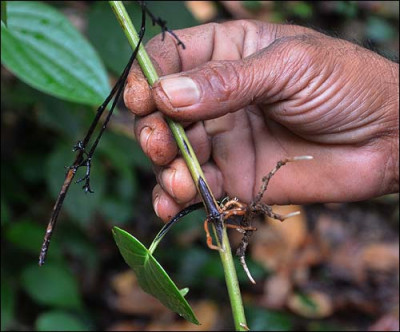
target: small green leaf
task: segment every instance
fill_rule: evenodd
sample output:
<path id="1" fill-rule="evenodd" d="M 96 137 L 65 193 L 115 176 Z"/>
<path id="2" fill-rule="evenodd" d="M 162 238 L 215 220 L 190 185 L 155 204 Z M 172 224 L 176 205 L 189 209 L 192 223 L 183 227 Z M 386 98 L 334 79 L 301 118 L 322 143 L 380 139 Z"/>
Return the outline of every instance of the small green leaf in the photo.
<path id="1" fill-rule="evenodd" d="M 38 303 L 66 309 L 82 309 L 82 302 L 79 294 L 77 281 L 71 273 L 63 267 L 58 265 L 53 265 L 49 263 L 41 267 L 34 265 L 27 267 L 22 273 L 22 285 L 26 292 Z"/>
<path id="2" fill-rule="evenodd" d="M 133 269 L 136 274 L 139 284 L 144 291 L 154 296 L 167 307 L 180 315 L 192 323 L 200 325 L 190 306 L 178 288 L 158 262 L 144 245 L 134 237 L 125 231 L 117 227 L 113 227 L 113 236 L 126 263 Z"/>
<path id="3" fill-rule="evenodd" d="M 64 311 L 58 310 L 49 311 L 42 314 L 38 317 L 35 323 L 37 331 L 88 331 L 91 329 L 74 315 Z"/>
<path id="4" fill-rule="evenodd" d="M 188 293 L 189 291 L 189 288 L 185 287 L 187 288 L 184 288 L 180 290 L 179 291 L 184 298 Z"/>
<path id="5" fill-rule="evenodd" d="M 7 7 L 8 21 L 8 27 L 1 23 L 1 62 L 20 79 L 35 88 L 44 92 L 66 100 L 91 105 L 100 105 L 109 92 L 108 78 L 104 67 L 95 51 L 91 46 L 63 15 L 53 8 L 43 3 L 26 1 L 9 2 Z"/>

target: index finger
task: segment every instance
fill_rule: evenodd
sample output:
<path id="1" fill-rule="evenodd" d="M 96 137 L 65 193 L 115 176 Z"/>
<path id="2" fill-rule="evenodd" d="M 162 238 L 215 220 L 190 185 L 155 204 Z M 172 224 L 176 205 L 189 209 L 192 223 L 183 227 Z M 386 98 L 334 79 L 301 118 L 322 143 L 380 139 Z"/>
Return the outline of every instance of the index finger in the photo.
<path id="1" fill-rule="evenodd" d="M 256 35 L 260 25 L 266 23 L 247 21 L 234 21 L 221 24 L 211 23 L 190 28 L 174 31 L 179 38 L 185 45 L 185 49 L 178 45 L 175 39 L 171 36 L 167 34 L 165 39 L 162 40 L 161 34 L 154 37 L 146 44 L 146 49 L 159 76 L 167 75 L 189 70 L 198 66 L 211 60 L 232 60 L 239 59 L 250 54 L 256 50 L 260 36 Z M 125 104 L 134 113 L 141 116 L 149 114 L 155 110 L 155 105 L 150 96 L 151 90 L 148 86 L 147 82 L 137 62 L 135 62 L 129 74 L 124 94 Z M 254 34 L 245 44 L 243 41 L 248 33 Z"/>

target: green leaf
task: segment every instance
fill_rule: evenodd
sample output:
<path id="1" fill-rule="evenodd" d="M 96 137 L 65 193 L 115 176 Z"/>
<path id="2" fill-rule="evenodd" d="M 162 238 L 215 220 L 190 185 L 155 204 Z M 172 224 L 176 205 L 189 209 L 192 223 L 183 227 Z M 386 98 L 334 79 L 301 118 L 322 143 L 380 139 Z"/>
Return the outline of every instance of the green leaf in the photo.
<path id="1" fill-rule="evenodd" d="M 91 8 L 88 17 L 88 36 L 94 46 L 98 51 L 107 67 L 119 76 L 132 53 L 131 47 L 127 41 L 125 36 L 107 2 L 96 2 Z M 152 1 L 147 3 L 148 6 L 156 16 L 161 16 L 163 20 L 166 20 L 168 28 L 175 29 L 185 28 L 199 24 L 181 1 Z M 136 29 L 139 31 L 142 19 L 140 6 L 135 2 L 128 2 L 124 5 Z M 146 25 L 146 32 L 144 38 L 144 43 L 161 32 L 160 27 L 152 24 L 151 19 L 147 16 Z"/>
<path id="2" fill-rule="evenodd" d="M 40 124 L 47 127 L 57 134 L 64 134 L 66 138 L 71 141 L 71 146 L 73 145 L 73 141 L 77 141 L 78 139 L 82 139 L 92 121 L 95 113 L 87 106 L 82 105 L 61 100 L 48 95 L 43 95 L 39 104 L 35 107 L 37 119 Z"/>
<path id="3" fill-rule="evenodd" d="M 313 9 L 311 5 L 310 4 L 303 1 L 298 1 L 294 3 L 293 6 L 292 10 L 293 14 L 301 18 L 306 19 L 311 17 L 313 13 Z"/>
<path id="4" fill-rule="evenodd" d="M 10 281 L 2 276 L 1 291 L 1 331 L 5 331 L 13 320 L 15 315 L 15 308 L 16 296 L 14 288 L 12 286 Z"/>
<path id="5" fill-rule="evenodd" d="M 27 267 L 22 273 L 21 278 L 21 282 L 24 289 L 37 303 L 67 309 L 82 309 L 82 303 L 78 289 L 78 285 L 77 281 L 71 273 L 67 269 L 61 266 L 48 263 L 41 267 L 34 265 Z"/>
<path id="6" fill-rule="evenodd" d="M 37 2 L 18 1 L 8 3 L 8 26 L 1 24 L 1 62 L 20 79 L 39 90 L 65 100 L 91 105 L 100 105 L 110 90 L 106 72 L 98 56 L 92 47 L 61 13 L 46 4 Z"/>
<path id="7" fill-rule="evenodd" d="M 174 30 L 191 27 L 197 25 L 198 21 L 194 17 L 182 1 L 147 1 L 147 6 L 156 17 L 162 17 L 163 20 L 166 20 L 169 29 Z M 138 21 L 131 16 L 134 23 Z M 160 33 L 160 29 L 158 26 L 159 31 Z"/>
<path id="8" fill-rule="evenodd" d="M 38 317 L 35 323 L 36 329 L 38 331 L 88 331 L 91 329 L 74 315 L 64 311 L 58 310 L 52 310 L 54 311 L 49 311 L 42 314 Z"/>
<path id="9" fill-rule="evenodd" d="M 126 224 L 131 219 L 134 214 L 134 210 L 131 202 L 126 201 L 122 201 L 112 196 L 107 196 L 102 202 L 99 208 L 102 214 L 104 214 L 105 218 L 111 222 L 109 223 L 120 225 Z"/>
<path id="10" fill-rule="evenodd" d="M 26 220 L 24 221 L 13 222 L 9 227 L 6 232 L 6 238 L 17 247 L 31 254 L 38 256 L 43 240 L 46 228 L 46 224 L 47 220 L 43 220 L 43 225 L 41 226 L 31 221 Z M 61 260 L 62 256 L 61 250 L 57 241 L 53 241 L 51 248 L 48 254 L 49 258 Z"/>
<path id="11" fill-rule="evenodd" d="M 251 1 L 247 0 L 245 1 L 241 1 L 241 5 L 245 7 L 247 9 L 251 11 L 255 12 L 261 9 L 262 5 L 261 1 Z"/>
<path id="12" fill-rule="evenodd" d="M 396 35 L 395 28 L 391 26 L 388 22 L 381 18 L 377 17 L 370 16 L 367 20 L 367 24 L 366 33 L 367 37 L 373 40 L 378 42 L 382 42 L 395 38 Z"/>
<path id="13" fill-rule="evenodd" d="M 133 269 L 136 274 L 139 284 L 144 291 L 154 296 L 167 307 L 191 322 L 200 325 L 190 306 L 183 296 L 181 292 L 158 262 L 144 245 L 134 237 L 125 231 L 114 226 L 113 231 L 113 236 L 126 263 Z"/>
<path id="14" fill-rule="evenodd" d="M 246 306 L 245 311 L 247 319 L 248 325 L 252 331 L 293 331 L 293 318 L 288 314 L 269 310 L 259 307 L 250 306 Z"/>
<path id="15" fill-rule="evenodd" d="M 111 161 L 112 166 L 122 172 L 129 170 L 134 166 L 144 170 L 152 170 L 152 165 L 148 157 L 145 155 L 138 142 L 126 136 L 113 132 L 109 132 L 102 137 L 101 143 L 98 147 L 98 153 L 106 158 L 106 159 Z"/>
<path id="16" fill-rule="evenodd" d="M 108 2 L 95 2 L 91 8 L 88 17 L 88 37 L 98 51 L 107 67 L 117 75 L 120 75 L 132 53 L 132 49 L 116 19 L 108 3 Z M 126 4 L 126 8 L 136 28 L 140 28 L 141 20 L 141 10 L 138 4 L 131 2 Z M 146 31 L 144 41 L 145 42 L 161 30 L 157 27 L 153 27 L 149 18 L 146 22 Z"/>

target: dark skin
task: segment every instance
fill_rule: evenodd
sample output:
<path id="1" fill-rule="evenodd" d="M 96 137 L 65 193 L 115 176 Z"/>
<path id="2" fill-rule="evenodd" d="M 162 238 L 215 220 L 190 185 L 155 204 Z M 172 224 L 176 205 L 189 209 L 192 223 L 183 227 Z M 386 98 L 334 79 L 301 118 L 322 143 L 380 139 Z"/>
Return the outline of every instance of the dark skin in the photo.
<path id="1" fill-rule="evenodd" d="M 177 46 L 175 40 L 167 36 L 164 42 L 159 35 L 150 41 L 146 48 L 161 77 L 150 89 L 137 64 L 132 67 L 124 95 L 126 105 L 136 115 L 135 134 L 143 149 L 153 163 L 158 182 L 153 191 L 153 205 L 158 216 L 165 221 L 190 204 L 199 200 L 193 181 L 164 119 L 164 115 L 183 123 L 212 191 L 217 198 L 227 194 L 249 204 L 257 194 L 262 178 L 283 158 L 311 154 L 315 160 L 291 163 L 280 170 L 270 183 L 262 201 L 269 204 L 358 201 L 398 191 L 399 90 L 398 65 L 366 49 L 346 41 L 330 37 L 310 29 L 291 25 L 280 25 L 248 20 L 241 20 L 218 24 L 207 24 L 175 32 L 186 45 L 185 51 Z"/>

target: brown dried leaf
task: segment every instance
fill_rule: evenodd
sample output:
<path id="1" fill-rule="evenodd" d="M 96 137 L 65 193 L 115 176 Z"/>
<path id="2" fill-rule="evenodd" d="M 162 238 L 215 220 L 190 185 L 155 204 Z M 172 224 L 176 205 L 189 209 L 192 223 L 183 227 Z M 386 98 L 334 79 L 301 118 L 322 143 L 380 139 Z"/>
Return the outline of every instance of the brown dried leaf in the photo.
<path id="1" fill-rule="evenodd" d="M 217 305 L 213 302 L 208 300 L 204 300 L 193 305 L 193 309 L 201 325 L 195 325 L 185 320 L 181 320 L 172 322 L 166 324 L 159 321 L 153 322 L 145 329 L 148 331 L 210 331 L 214 330 L 217 324 L 217 320 L 219 316 L 219 311 Z"/>
<path id="2" fill-rule="evenodd" d="M 399 244 L 374 243 L 368 246 L 364 249 L 361 255 L 361 259 L 365 269 L 367 269 L 382 272 L 387 272 L 399 269 Z"/>
<path id="3" fill-rule="evenodd" d="M 201 22 L 205 22 L 210 21 L 217 16 L 217 9 L 213 1 L 185 1 L 185 5 L 196 19 Z"/>
<path id="4" fill-rule="evenodd" d="M 332 300 L 327 294 L 317 291 L 313 291 L 304 295 L 294 294 L 289 298 L 288 302 L 288 306 L 292 311 L 301 316 L 314 319 L 319 318 L 324 318 L 328 317 L 333 314 L 333 309 Z"/>
<path id="5" fill-rule="evenodd" d="M 264 293 L 260 304 L 270 309 L 282 309 L 286 304 L 288 296 L 291 294 L 292 288 L 292 283 L 289 277 L 286 273 L 281 273 L 272 276 L 265 281 L 264 288 Z"/>
<path id="6" fill-rule="evenodd" d="M 131 314 L 141 314 L 153 316 L 162 314 L 167 315 L 175 315 L 156 299 L 142 290 L 137 283 L 135 273 L 129 269 L 128 271 L 115 275 L 111 281 L 111 287 L 117 294 L 110 300 L 111 306 L 122 313 Z"/>
<path id="7" fill-rule="evenodd" d="M 288 219 L 283 222 L 268 218 L 268 226 L 262 225 L 254 235 L 252 254 L 252 258 L 268 269 L 271 269 L 276 271 L 282 268 L 288 268 L 294 261 L 298 251 L 306 239 L 307 233 L 305 216 L 303 212 L 301 214 Z M 301 210 L 300 206 L 289 205 L 291 206 L 277 206 L 273 207 L 273 211 L 280 214 L 287 214 Z"/>

